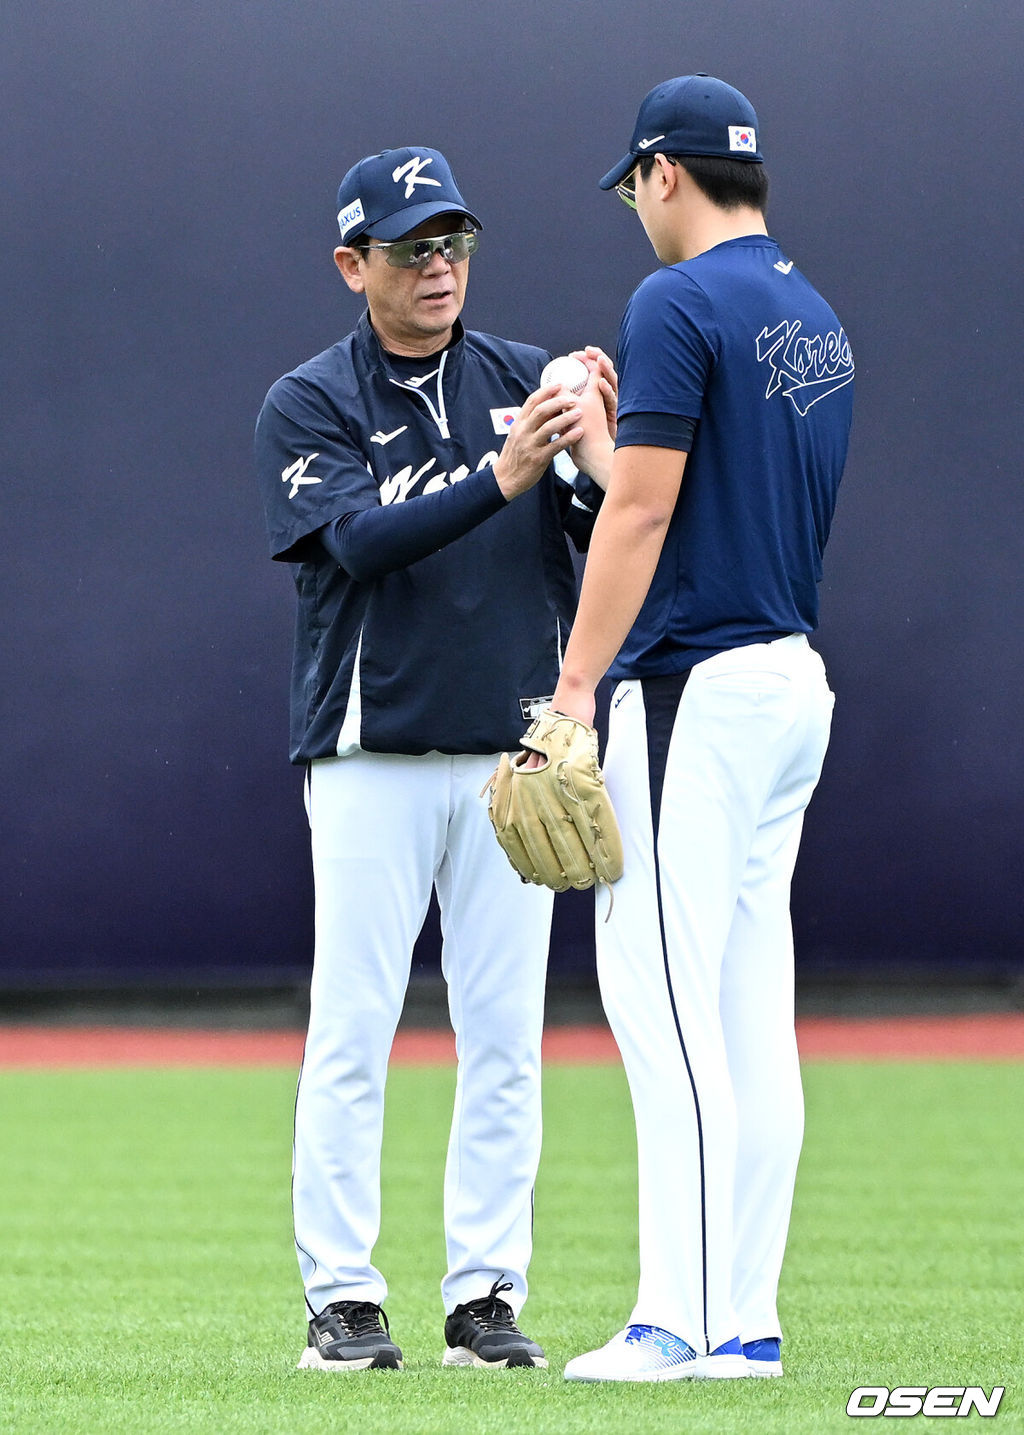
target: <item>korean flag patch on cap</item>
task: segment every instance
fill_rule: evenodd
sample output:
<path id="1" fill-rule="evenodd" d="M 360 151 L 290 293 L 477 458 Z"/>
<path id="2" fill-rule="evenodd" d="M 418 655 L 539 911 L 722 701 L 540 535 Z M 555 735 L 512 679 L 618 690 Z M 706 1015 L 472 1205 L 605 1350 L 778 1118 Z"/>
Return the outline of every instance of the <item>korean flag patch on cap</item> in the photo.
<path id="1" fill-rule="evenodd" d="M 755 129 L 748 126 L 728 126 L 729 138 L 729 150 L 735 152 L 745 152 L 756 153 L 757 146 Z"/>

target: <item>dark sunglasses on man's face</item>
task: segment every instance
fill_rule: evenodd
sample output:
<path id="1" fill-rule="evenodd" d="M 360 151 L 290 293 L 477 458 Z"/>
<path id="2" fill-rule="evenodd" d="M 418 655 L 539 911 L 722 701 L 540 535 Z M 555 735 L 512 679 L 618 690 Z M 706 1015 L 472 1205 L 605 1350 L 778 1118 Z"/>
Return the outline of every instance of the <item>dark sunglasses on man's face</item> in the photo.
<path id="1" fill-rule="evenodd" d="M 408 268 L 425 268 L 438 252 L 448 264 L 462 263 L 478 248 L 478 233 L 474 230 L 467 230 L 439 237 L 414 240 L 401 240 L 388 243 L 372 243 L 365 246 L 367 250 L 385 250 L 384 259 L 391 267 Z"/>

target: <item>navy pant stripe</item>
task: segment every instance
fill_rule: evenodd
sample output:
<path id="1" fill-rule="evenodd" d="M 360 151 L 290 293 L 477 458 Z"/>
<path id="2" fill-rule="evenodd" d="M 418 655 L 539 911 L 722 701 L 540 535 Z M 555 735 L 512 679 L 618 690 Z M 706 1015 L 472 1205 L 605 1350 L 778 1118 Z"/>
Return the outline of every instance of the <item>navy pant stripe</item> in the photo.
<path id="1" fill-rule="evenodd" d="M 665 931 L 658 842 L 663 791 L 670 741 L 680 701 L 689 673 L 688 669 L 684 673 L 643 679 L 641 684 L 645 703 L 649 777 L 652 814 L 654 867 L 664 968 L 671 1010 L 692 1093 L 697 1127 L 701 1207 L 702 1295 L 705 1353 L 709 1355 L 708 1318 L 706 1189 L 705 1176 L 704 1143 L 700 1102 L 679 1019 L 669 961 Z"/>

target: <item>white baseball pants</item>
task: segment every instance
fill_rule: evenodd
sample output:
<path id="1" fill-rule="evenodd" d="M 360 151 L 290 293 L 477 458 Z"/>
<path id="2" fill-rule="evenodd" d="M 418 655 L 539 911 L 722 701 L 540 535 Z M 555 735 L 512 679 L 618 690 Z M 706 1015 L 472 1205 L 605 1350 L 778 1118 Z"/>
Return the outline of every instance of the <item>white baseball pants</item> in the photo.
<path id="1" fill-rule="evenodd" d="M 296 1243 L 309 1311 L 316 1315 L 336 1300 L 384 1301 L 388 1284 L 370 1260 L 380 1227 L 380 1163 L 385 1081 L 389 1055 L 409 977 L 412 950 L 436 884 L 443 928 L 442 962 L 458 1056 L 457 1088 L 443 1185 L 448 1269 L 441 1286 L 445 1309 L 486 1294 L 500 1274 L 514 1285 L 507 1299 L 517 1313 L 527 1294 L 526 1272 L 532 1248 L 532 1196 L 541 1143 L 540 1064 L 544 987 L 553 893 L 520 882 L 497 843 L 480 792 L 498 756 L 382 755 L 361 753 L 312 763 L 307 791 L 316 897 L 315 953 L 309 1026 L 296 1100 L 293 1191 Z"/>
<path id="2" fill-rule="evenodd" d="M 613 693 L 605 774 L 624 837 L 625 867 L 608 924 L 597 921 L 598 970 L 604 1007 L 624 1060 L 635 1112 L 638 1139 L 640 1280 L 632 1322 L 661 1326 L 705 1354 L 738 1335 L 743 1341 L 781 1336 L 776 1299 L 803 1131 L 803 1103 L 795 1037 L 790 889 L 804 812 L 820 774 L 829 736 L 833 700 L 821 661 L 800 634 L 744 647 L 704 660 L 684 676 L 621 682 Z"/>

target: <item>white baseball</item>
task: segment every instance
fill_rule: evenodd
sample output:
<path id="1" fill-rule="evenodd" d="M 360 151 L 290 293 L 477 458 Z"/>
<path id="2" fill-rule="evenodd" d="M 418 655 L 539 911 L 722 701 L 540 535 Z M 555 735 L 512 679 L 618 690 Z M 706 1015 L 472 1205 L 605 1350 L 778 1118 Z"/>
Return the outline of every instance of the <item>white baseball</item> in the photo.
<path id="1" fill-rule="evenodd" d="M 581 394 L 589 378 L 589 370 L 581 360 L 571 356 L 562 356 L 551 359 L 541 373 L 539 385 L 541 387 L 555 383 L 560 384 L 574 394 Z"/>

